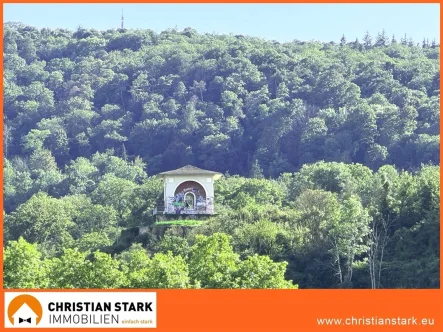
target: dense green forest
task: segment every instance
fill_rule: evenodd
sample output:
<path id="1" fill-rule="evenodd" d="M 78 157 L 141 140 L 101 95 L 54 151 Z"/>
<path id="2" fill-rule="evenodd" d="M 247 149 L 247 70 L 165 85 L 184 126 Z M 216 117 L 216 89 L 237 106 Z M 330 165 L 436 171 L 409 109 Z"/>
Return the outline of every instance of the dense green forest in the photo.
<path id="1" fill-rule="evenodd" d="M 148 288 L 439 288 L 440 94 L 440 46 L 425 39 L 419 45 L 406 37 L 388 37 L 385 32 L 348 42 L 344 35 L 339 43 L 301 42 L 282 43 L 239 35 L 200 34 L 192 29 L 163 31 L 139 30 L 38 29 L 18 23 L 5 23 L 4 28 L 4 274 L 5 288 L 118 288 L 125 287 Z M 162 181 L 153 175 L 189 164 L 226 174 L 215 184 L 216 215 L 191 227 L 170 227 L 163 235 L 151 231 L 130 239 L 124 229 L 154 223 L 152 209 L 163 199 Z M 27 259 L 26 266 L 15 263 Z"/>

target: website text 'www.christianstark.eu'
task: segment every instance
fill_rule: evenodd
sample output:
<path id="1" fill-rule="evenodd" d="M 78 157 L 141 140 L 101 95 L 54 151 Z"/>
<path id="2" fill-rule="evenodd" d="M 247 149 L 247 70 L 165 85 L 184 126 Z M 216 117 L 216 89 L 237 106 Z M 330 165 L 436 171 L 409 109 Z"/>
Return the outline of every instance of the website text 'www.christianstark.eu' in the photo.
<path id="1" fill-rule="evenodd" d="M 339 318 L 317 318 L 317 325 L 332 326 L 336 326 L 340 325 L 347 326 L 409 326 L 433 326 L 435 322 L 434 318 L 415 318 L 414 316 L 406 318 L 404 317 L 380 317 L 375 316 L 371 317 L 363 317 L 355 318 L 357 317 Z"/>

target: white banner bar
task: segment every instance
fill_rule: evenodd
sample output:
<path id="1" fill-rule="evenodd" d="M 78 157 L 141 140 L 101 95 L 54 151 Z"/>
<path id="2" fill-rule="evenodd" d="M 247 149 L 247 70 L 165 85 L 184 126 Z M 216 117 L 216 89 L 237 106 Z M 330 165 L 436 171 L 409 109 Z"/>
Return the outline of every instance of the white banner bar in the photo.
<path id="1" fill-rule="evenodd" d="M 156 328 L 156 292 L 28 292 L 24 293 L 12 292 L 5 292 L 5 328 L 26 328 L 30 327 L 41 328 L 82 328 L 86 327 L 107 328 Z"/>

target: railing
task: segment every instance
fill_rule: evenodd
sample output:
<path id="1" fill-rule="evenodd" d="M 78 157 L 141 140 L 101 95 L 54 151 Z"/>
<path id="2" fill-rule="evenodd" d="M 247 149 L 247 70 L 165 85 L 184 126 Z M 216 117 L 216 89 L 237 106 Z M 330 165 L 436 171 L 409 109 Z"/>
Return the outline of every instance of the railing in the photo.
<path id="1" fill-rule="evenodd" d="M 154 214 L 152 215 L 163 214 L 165 213 L 165 208 L 162 204 L 161 206 L 158 206 L 154 208 L 152 213 Z"/>
<path id="2" fill-rule="evenodd" d="M 190 215 L 203 214 L 214 214 L 213 198 L 208 198 L 203 202 L 199 202 L 193 207 L 186 207 L 182 205 L 175 201 L 174 196 L 167 199 L 166 206 L 161 206 L 155 207 L 153 211 L 153 215 L 162 214 L 186 214 Z"/>

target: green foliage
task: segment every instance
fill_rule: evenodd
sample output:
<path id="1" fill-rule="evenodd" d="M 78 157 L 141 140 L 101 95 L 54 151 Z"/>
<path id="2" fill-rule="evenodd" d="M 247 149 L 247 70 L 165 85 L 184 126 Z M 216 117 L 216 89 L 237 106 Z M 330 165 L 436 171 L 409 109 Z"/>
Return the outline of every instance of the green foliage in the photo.
<path id="1" fill-rule="evenodd" d="M 49 288 L 88 288 L 89 282 L 89 275 L 91 268 L 91 262 L 86 259 L 86 253 L 82 253 L 74 249 L 65 249 L 62 256 L 59 258 L 54 258 L 48 261 L 50 269 L 49 270 L 49 277 L 50 281 Z"/>
<path id="2" fill-rule="evenodd" d="M 229 244 L 229 239 L 225 234 L 219 233 L 215 233 L 211 237 L 197 236 L 194 244 L 191 249 L 189 261 L 189 270 L 191 278 L 200 284 L 204 288 L 233 288 L 234 285 L 230 276 L 236 269 L 236 264 L 239 259 L 238 255 L 234 253 L 232 248 Z"/>
<path id="3" fill-rule="evenodd" d="M 48 287 L 47 266 L 41 262 L 41 254 L 38 250 L 36 245 L 30 244 L 21 237 L 16 241 L 10 241 L 4 252 L 3 258 L 4 280 L 4 288 L 25 289 L 44 288 Z"/>
<path id="4" fill-rule="evenodd" d="M 61 256 L 49 259 L 41 260 L 41 255 L 35 245 L 31 245 L 21 238 L 17 241 L 10 242 L 5 251 L 5 258 L 4 265 L 7 270 L 4 277 L 6 288 L 122 288 L 201 288 L 297 288 L 292 282 L 285 280 L 284 275 L 287 263 L 274 263 L 269 257 L 254 255 L 241 262 L 233 252 L 226 235 L 220 234 L 215 234 L 210 237 L 199 237 L 191 249 L 191 256 L 183 258 L 180 254 L 175 255 L 170 251 L 163 253 L 159 252 L 150 257 L 140 245 L 133 245 L 115 258 L 105 253 L 97 251 L 90 255 L 84 252 L 80 252 L 76 249 L 65 249 Z M 30 263 L 24 268 L 16 263 L 18 259 L 25 259 Z M 209 258 L 214 260 L 207 270 L 200 268 L 207 263 Z M 161 247 L 165 248 L 165 241 Z M 223 270 L 226 274 L 222 275 Z"/>
<path id="5" fill-rule="evenodd" d="M 285 276 L 284 276 L 287 264 L 286 262 L 278 263 L 273 262 L 268 256 L 259 256 L 256 254 L 249 257 L 245 260 L 241 262 L 239 267 L 234 276 L 238 285 L 238 288 L 243 288 L 252 289 L 256 288 L 275 289 L 297 289 L 298 285 L 293 285 L 291 281 L 285 280 Z"/>
<path id="6" fill-rule="evenodd" d="M 121 268 L 127 279 L 127 287 L 142 288 L 146 281 L 150 277 L 145 273 L 148 271 L 150 260 L 149 262 L 149 257 L 146 252 L 141 246 L 140 244 L 133 244 L 130 248 L 119 255 L 118 258 L 121 264 Z"/>
<path id="7" fill-rule="evenodd" d="M 115 260 L 108 254 L 96 251 L 93 256 L 92 261 L 90 265 L 88 288 L 118 288 L 125 284 L 126 279 L 124 274 L 119 268 L 119 262 Z"/>
<path id="8" fill-rule="evenodd" d="M 159 253 L 155 254 L 151 260 L 148 268 L 145 274 L 150 277 L 146 281 L 143 288 L 188 288 L 189 286 L 188 266 L 184 259 L 180 256 L 174 256 L 171 252 L 165 253 L 167 254 Z"/>
<path id="9" fill-rule="evenodd" d="M 125 282 L 125 278 L 123 272 L 119 270 L 119 263 L 111 258 L 110 255 L 96 251 L 91 260 L 86 258 L 87 254 L 79 252 L 75 249 L 66 249 L 60 258 L 54 258 L 48 261 L 49 269 L 49 276 L 50 284 L 49 288 L 120 288 Z"/>
<path id="10" fill-rule="evenodd" d="M 328 239 L 331 243 L 331 247 L 330 251 L 333 257 L 339 279 L 341 284 L 349 284 L 352 279 L 353 268 L 355 259 L 368 251 L 369 247 L 366 240 L 370 232 L 369 224 L 370 220 L 368 213 L 362 206 L 358 198 L 351 196 L 343 201 L 340 213 L 341 215 L 339 220 L 331 220 L 331 224 L 327 225 Z"/>
<path id="11" fill-rule="evenodd" d="M 174 255 L 179 255 L 184 258 L 187 259 L 189 256 L 190 251 L 190 247 L 186 238 L 184 238 L 172 235 L 165 235 L 156 245 L 156 251 L 164 253 L 170 252 Z"/>
<path id="12" fill-rule="evenodd" d="M 274 257 L 281 253 L 283 250 L 281 240 L 286 234 L 284 229 L 278 224 L 265 220 L 261 220 L 256 223 L 243 225 L 235 231 L 235 238 L 234 242 L 238 247 L 238 252 L 245 252 L 251 254 L 268 255 Z"/>
<path id="13" fill-rule="evenodd" d="M 198 33 L 191 29 L 158 33 L 150 30 L 61 30 L 39 29 L 7 22 L 4 26 L 4 159 L 5 255 L 5 287 L 115 288 L 122 287 L 292 288 L 291 278 L 305 288 L 366 287 L 371 283 L 369 275 L 375 233 L 387 241 L 374 257 L 381 272 L 377 287 L 439 287 L 439 174 L 440 82 L 439 45 L 424 42 L 420 48 L 406 38 L 390 41 L 384 31 L 373 37 L 367 32 L 362 41 L 348 42 L 343 34 L 339 44 L 314 42 L 275 43 L 258 38 Z M 121 235 L 121 228 L 154 224 L 151 211 L 162 199 L 163 183 L 152 174 L 190 164 L 228 174 L 215 183 L 216 216 L 188 229 L 179 238 L 176 226 L 165 237 L 152 233 L 132 237 Z M 11 264 L 13 257 L 28 257 L 30 264 L 21 271 Z M 134 237 L 148 247 L 134 246 L 120 254 Z"/>
<path id="14" fill-rule="evenodd" d="M 72 242 L 72 237 L 70 233 L 75 225 L 71 218 L 70 206 L 64 202 L 51 197 L 44 193 L 38 193 L 25 203 L 19 206 L 16 211 L 6 217 L 5 226 L 6 240 L 18 239 L 21 235 L 28 241 L 35 243 L 39 243 L 45 253 L 50 255 L 60 251 L 64 247 L 68 247 Z"/>
<path id="15" fill-rule="evenodd" d="M 225 195 L 223 191 L 220 193 L 224 202 L 223 203 L 237 210 L 243 208 L 247 209 L 254 205 L 267 205 L 265 204 L 280 206 L 283 199 L 284 193 L 280 185 L 276 182 L 263 179 L 246 179 L 242 181 L 237 181 L 236 177 L 232 180 L 225 180 L 231 182 L 236 181 L 233 187 L 229 187 Z M 224 184 L 221 179 L 217 184 L 218 188 L 222 187 Z"/>
<path id="16" fill-rule="evenodd" d="M 116 156 L 121 156 L 123 147 L 129 157 L 141 156 L 148 165 L 150 173 L 175 168 L 185 162 L 233 174 L 248 175 L 255 166 L 254 174 L 277 177 L 280 173 L 300 168 L 304 163 L 322 160 L 365 163 L 373 169 L 388 163 L 411 169 L 429 161 L 437 162 L 431 153 L 397 154 L 397 143 L 403 138 L 416 142 L 419 134 L 438 135 L 439 107 L 439 46 L 421 48 L 405 43 L 390 43 L 384 31 L 373 38 L 367 33 L 362 43 L 347 43 L 343 36 L 340 44 L 300 42 L 278 44 L 258 38 L 221 35 L 205 35 L 175 31 L 157 34 L 149 30 L 105 31 L 74 31 L 42 30 L 9 23 L 5 24 L 5 122 L 11 129 L 8 156 L 30 155 L 34 149 L 47 149 L 61 166 L 67 165 L 73 160 L 113 148 Z M 180 144 L 181 162 L 169 156 Z M 50 119 L 58 122 L 57 127 L 41 125 Z M 329 110 L 331 116 L 325 117 L 324 110 Z M 171 50 L 171 39 L 177 47 Z"/>
<path id="17" fill-rule="evenodd" d="M 110 173 L 105 175 L 99 183 L 96 188 L 92 193 L 92 197 L 93 201 L 99 204 L 112 207 L 117 211 L 118 215 L 122 220 L 126 220 L 130 214 L 130 210 L 129 206 L 131 197 L 133 190 L 138 186 L 131 181 L 123 179 L 116 177 L 114 174 Z"/>

